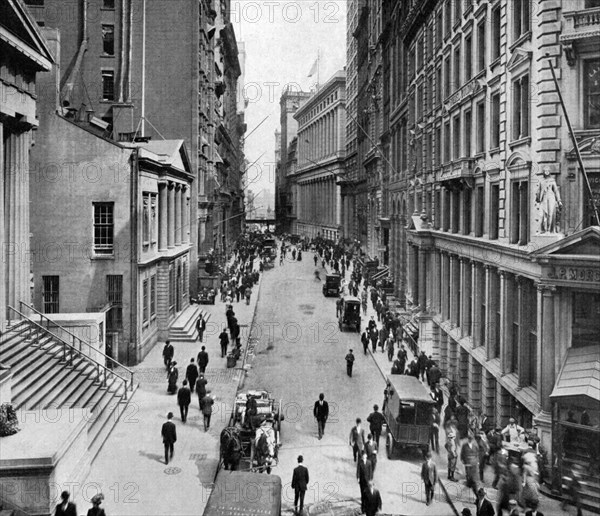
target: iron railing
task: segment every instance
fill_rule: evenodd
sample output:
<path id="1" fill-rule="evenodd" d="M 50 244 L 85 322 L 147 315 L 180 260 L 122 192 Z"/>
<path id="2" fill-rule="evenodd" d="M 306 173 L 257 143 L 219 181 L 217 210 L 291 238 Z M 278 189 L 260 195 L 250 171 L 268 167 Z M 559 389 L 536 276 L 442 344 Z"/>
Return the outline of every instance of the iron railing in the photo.
<path id="1" fill-rule="evenodd" d="M 74 357 L 80 358 L 89 362 L 94 368 L 96 379 L 103 387 L 107 387 L 107 378 L 111 376 L 121 380 L 125 388 L 123 397 L 127 400 L 127 390 L 133 391 L 134 385 L 134 372 L 120 364 L 100 351 L 95 349 L 87 343 L 67 330 L 54 323 L 47 317 L 20 300 L 21 309 L 23 305 L 35 312 L 39 317 L 42 324 L 45 319 L 47 327 L 32 319 L 20 311 L 11 306 L 7 307 L 28 324 L 28 338 L 32 338 L 32 333 L 37 340 L 40 334 L 46 334 L 62 347 L 62 361 L 68 365 L 73 366 Z M 88 346 L 94 353 L 98 353 L 124 369 L 129 375 L 129 380 L 105 365 L 99 362 L 81 350 L 82 344 Z M 72 345 L 49 329 L 51 324 L 72 336 L 74 345 Z"/>

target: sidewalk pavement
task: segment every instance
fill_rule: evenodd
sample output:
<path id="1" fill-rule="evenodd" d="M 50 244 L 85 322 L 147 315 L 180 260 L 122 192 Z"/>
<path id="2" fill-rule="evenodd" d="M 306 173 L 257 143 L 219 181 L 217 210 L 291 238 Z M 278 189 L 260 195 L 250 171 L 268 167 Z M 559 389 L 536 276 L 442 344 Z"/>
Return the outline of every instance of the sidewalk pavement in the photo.
<path id="1" fill-rule="evenodd" d="M 77 492 L 74 500 L 80 512 L 91 505 L 90 498 L 101 491 L 105 496 L 103 506 L 108 514 L 123 516 L 172 515 L 195 515 L 202 514 L 208 500 L 219 462 L 219 437 L 222 430 L 228 423 L 238 387 L 244 376 L 241 361 L 232 369 L 226 368 L 226 358 L 221 358 L 218 336 L 222 328 L 226 327 L 225 306 L 218 298 L 215 305 L 203 305 L 203 309 L 210 314 L 203 342 L 179 342 L 174 344 L 175 350 L 174 359 L 179 370 L 179 387 L 185 376 L 185 370 L 191 358 L 195 359 L 203 344 L 209 354 L 209 363 L 206 371 L 207 387 L 216 398 L 209 430 L 205 433 L 197 396 L 193 393 L 187 423 L 182 423 L 176 396 L 167 394 L 167 378 L 162 356 L 163 343 L 159 342 L 141 363 L 133 368 L 140 386 L 92 465 L 91 471 L 82 487 L 68 490 Z M 232 304 L 240 325 L 244 357 L 260 292 L 262 273 L 248 306 L 243 299 Z M 170 410 L 178 432 L 173 460 L 166 467 L 160 428 Z"/>
<path id="2" fill-rule="evenodd" d="M 458 482 L 449 481 L 447 473 L 447 454 L 445 450 L 446 436 L 444 430 L 440 427 L 439 438 L 440 452 L 433 452 L 434 459 L 438 467 L 439 483 L 444 495 L 454 510 L 456 515 L 459 515 L 463 507 L 468 507 L 475 515 L 475 499 L 472 489 L 466 487 L 464 480 L 464 467 L 458 459 L 455 475 L 459 478 Z M 386 350 L 380 352 L 380 346 L 374 354 L 369 344 L 369 352 L 380 370 L 382 377 L 382 393 L 385 386 L 387 376 L 391 374 L 392 361 L 389 361 Z M 539 511 L 548 516 L 564 516 L 565 512 L 560 508 L 560 501 L 545 496 L 540 493 L 540 500 Z M 493 466 L 488 466 L 485 470 L 483 483 L 486 490 L 487 498 L 496 506 L 498 491 L 491 487 L 494 475 Z M 377 322 L 377 313 L 373 307 L 369 296 L 366 316 L 361 317 L 361 334 L 367 327 L 368 322 L 373 315 Z M 432 343 L 427 341 L 420 346 L 420 350 L 425 352 L 428 356 L 433 354 Z M 448 390 L 443 386 L 445 404 L 439 416 L 442 418 L 448 397 Z M 408 362 L 417 357 L 412 352 L 409 346 L 405 346 L 408 354 Z M 352 266 L 346 272 L 345 280 L 347 284 L 351 276 Z M 327 265 L 325 270 L 329 273 L 331 269 Z M 394 359 L 398 350 L 396 346 L 394 353 Z M 378 329 L 381 329 L 381 324 L 377 323 Z M 460 451 L 461 442 L 457 442 Z"/>

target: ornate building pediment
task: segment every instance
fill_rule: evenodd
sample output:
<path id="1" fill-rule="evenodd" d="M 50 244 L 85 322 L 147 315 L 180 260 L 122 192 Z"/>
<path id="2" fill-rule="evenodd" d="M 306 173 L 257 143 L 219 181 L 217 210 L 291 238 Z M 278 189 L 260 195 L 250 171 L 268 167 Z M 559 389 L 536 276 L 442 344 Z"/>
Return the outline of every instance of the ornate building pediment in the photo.
<path id="1" fill-rule="evenodd" d="M 521 47 L 517 47 L 513 52 L 512 56 L 507 64 L 507 69 L 512 73 L 518 67 L 525 64 L 529 65 L 531 61 L 532 52 L 526 50 Z"/>

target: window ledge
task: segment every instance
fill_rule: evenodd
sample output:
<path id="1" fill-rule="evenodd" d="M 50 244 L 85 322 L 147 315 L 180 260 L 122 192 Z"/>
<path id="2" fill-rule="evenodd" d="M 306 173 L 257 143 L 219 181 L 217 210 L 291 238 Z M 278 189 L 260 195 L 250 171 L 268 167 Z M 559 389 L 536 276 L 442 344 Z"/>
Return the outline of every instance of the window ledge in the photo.
<path id="1" fill-rule="evenodd" d="M 104 255 L 100 254 L 95 254 L 91 256 L 91 260 L 113 260 L 115 259 L 115 255 L 113 254 L 108 254 Z"/>
<path id="2" fill-rule="evenodd" d="M 115 56 L 113 53 L 112 55 L 110 54 L 103 53 L 98 56 L 101 58 L 115 58 Z"/>
<path id="3" fill-rule="evenodd" d="M 501 60 L 501 56 L 497 56 L 490 64 L 489 67 L 490 71 L 492 71 L 493 72 L 495 68 L 499 65 Z"/>
<path id="4" fill-rule="evenodd" d="M 511 141 L 510 140 L 509 145 L 511 148 L 522 145 L 530 145 L 531 143 L 531 136 L 525 136 L 527 137 L 522 137 L 516 140 Z"/>
<path id="5" fill-rule="evenodd" d="M 498 146 L 491 149 L 489 149 L 489 154 L 491 155 L 495 154 L 500 153 L 501 148 L 499 147 L 501 146 Z"/>

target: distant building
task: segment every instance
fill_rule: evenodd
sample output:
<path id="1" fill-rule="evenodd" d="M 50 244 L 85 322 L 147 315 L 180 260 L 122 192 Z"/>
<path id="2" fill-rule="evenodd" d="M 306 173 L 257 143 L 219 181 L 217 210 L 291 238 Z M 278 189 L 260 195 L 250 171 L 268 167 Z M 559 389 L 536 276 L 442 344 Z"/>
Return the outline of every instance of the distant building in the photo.
<path id="1" fill-rule="evenodd" d="M 298 141 L 296 154 L 297 168 L 292 178 L 295 186 L 296 221 L 295 230 L 298 234 L 310 237 L 321 237 L 336 241 L 341 235 L 341 202 L 340 187 L 337 183 L 337 177 L 345 175 L 346 140 L 345 136 L 346 124 L 345 99 L 346 91 L 346 71 L 339 71 L 296 111 L 294 117 L 298 124 Z"/>
<path id="2" fill-rule="evenodd" d="M 0 182 L 0 331 L 5 331 L 6 320 L 19 319 L 8 307 L 20 310 L 19 301 L 31 303 L 30 221 L 29 214 L 30 150 L 33 139 L 33 130 L 39 125 L 37 100 L 40 90 L 36 86 L 37 73 L 47 72 L 52 68 L 53 59 L 46 42 L 21 0 L 5 0 L 0 7 L 0 164 L 2 171 Z"/>

